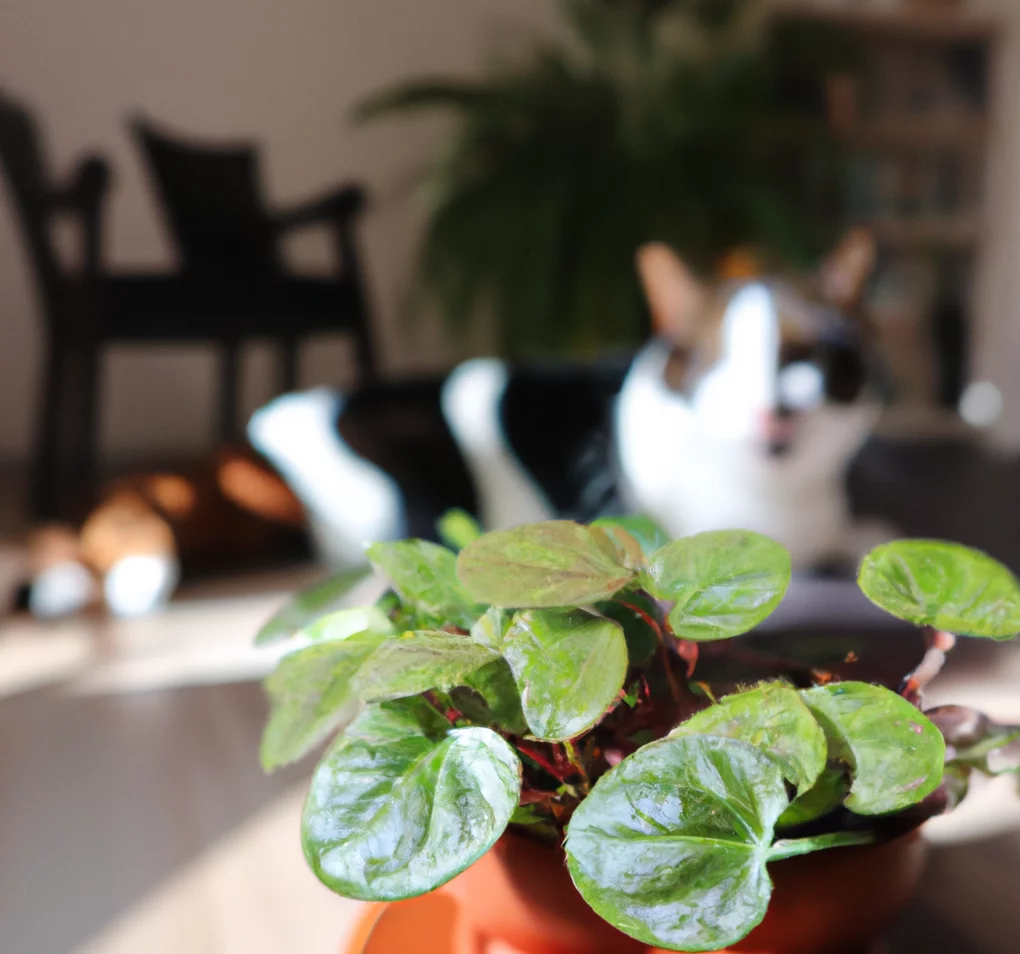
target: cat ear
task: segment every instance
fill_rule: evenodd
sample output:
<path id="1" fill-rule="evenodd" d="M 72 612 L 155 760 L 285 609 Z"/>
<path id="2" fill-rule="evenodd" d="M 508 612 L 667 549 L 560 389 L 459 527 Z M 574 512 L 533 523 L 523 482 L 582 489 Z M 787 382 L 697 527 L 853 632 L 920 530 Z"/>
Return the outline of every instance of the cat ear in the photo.
<path id="1" fill-rule="evenodd" d="M 696 323 L 707 298 L 707 291 L 678 255 L 666 243 L 652 242 L 641 246 L 636 253 L 636 265 L 648 304 L 655 333 L 668 338 L 676 344 L 689 343 L 693 337 Z"/>
<path id="2" fill-rule="evenodd" d="M 829 303 L 841 309 L 849 309 L 857 304 L 875 267 L 877 256 L 876 242 L 871 232 L 865 229 L 853 229 L 846 234 L 834 250 L 823 262 L 818 273 L 818 285 L 821 296 Z"/>

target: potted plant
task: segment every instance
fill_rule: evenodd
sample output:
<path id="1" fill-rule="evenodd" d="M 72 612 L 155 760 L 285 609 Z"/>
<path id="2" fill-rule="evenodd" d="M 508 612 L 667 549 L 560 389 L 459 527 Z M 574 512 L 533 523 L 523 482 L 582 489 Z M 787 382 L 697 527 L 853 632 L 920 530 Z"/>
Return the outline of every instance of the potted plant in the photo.
<path id="1" fill-rule="evenodd" d="M 294 760 L 335 735 L 315 771 L 303 816 L 302 837 L 307 860 L 323 883 L 347 898 L 401 900 L 440 888 L 465 896 L 470 930 L 532 951 L 733 950 L 797 954 L 850 949 L 881 929 L 909 893 L 918 870 L 918 825 L 960 801 L 972 773 L 1015 770 L 1018 731 L 959 708 L 922 712 L 921 693 L 958 635 L 1008 640 L 1020 629 L 1020 585 L 1008 570 L 982 553 L 950 543 L 908 540 L 883 545 L 864 560 L 858 581 L 867 597 L 895 616 L 924 628 L 928 647 L 915 670 L 892 687 L 846 678 L 772 654 L 752 661 L 762 676 L 750 686 L 740 639 L 778 606 L 790 581 L 790 558 L 779 544 L 751 532 L 713 532 L 671 541 L 644 518 L 619 518 L 583 525 L 559 520 L 485 534 L 453 522 L 461 551 L 420 540 L 373 544 L 366 555 L 391 586 L 372 607 L 327 611 L 352 579 L 328 584 L 288 609 L 259 637 L 265 641 L 302 634 L 266 682 L 272 707 L 261 750 L 267 770 Z"/>
<path id="2" fill-rule="evenodd" d="M 564 0 L 564 36 L 523 44 L 522 55 L 501 59 L 479 78 L 427 77 L 381 91 L 358 108 L 359 119 L 442 113 L 454 119 L 453 133 L 426 175 L 427 219 L 420 252 L 419 289 L 455 335 L 485 315 L 491 319 L 500 353 L 516 356 L 543 353 L 589 353 L 643 342 L 649 331 L 644 303 L 632 262 L 638 247 L 652 241 L 664 241 L 699 269 L 710 272 L 737 248 L 751 247 L 766 267 L 798 268 L 813 265 L 835 237 L 842 147 L 827 125 L 825 89 L 827 76 L 855 62 L 847 38 L 822 23 L 763 22 L 761 5 L 743 0 Z"/>

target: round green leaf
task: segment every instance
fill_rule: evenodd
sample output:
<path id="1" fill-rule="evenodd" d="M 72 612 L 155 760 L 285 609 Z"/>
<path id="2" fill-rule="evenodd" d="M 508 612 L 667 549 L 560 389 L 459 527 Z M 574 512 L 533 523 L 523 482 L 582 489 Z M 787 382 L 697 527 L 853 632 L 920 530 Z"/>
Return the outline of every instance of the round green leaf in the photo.
<path id="1" fill-rule="evenodd" d="M 501 657 L 465 677 L 464 685 L 451 690 L 450 699 L 454 706 L 473 723 L 484 725 L 515 735 L 526 735 L 529 730 L 522 711 L 520 698 L 513 674 L 507 662 Z"/>
<path id="2" fill-rule="evenodd" d="M 502 644 L 505 633 L 510 623 L 511 614 L 499 608 L 492 607 L 472 625 L 470 632 L 471 638 L 481 645 L 497 650 Z"/>
<path id="3" fill-rule="evenodd" d="M 387 638 L 376 634 L 361 634 L 346 639 L 318 643 L 283 657 L 272 674 L 264 681 L 270 704 L 270 713 L 262 738 L 260 756 L 264 770 L 269 771 L 300 758 L 353 718 L 357 711 L 358 697 L 352 692 L 351 683 L 359 668 Z"/>
<path id="4" fill-rule="evenodd" d="M 614 537 L 616 529 L 620 529 L 637 542 L 644 555 L 648 556 L 667 544 L 670 540 L 669 535 L 655 521 L 645 516 L 636 515 L 597 519 L 590 525 L 603 529 L 609 536 Z"/>
<path id="5" fill-rule="evenodd" d="M 821 725 L 827 737 L 830 757 L 843 761 L 851 767 L 852 783 L 846 806 L 859 815 L 877 815 L 899 811 L 919 802 L 936 789 L 942 780 L 945 755 L 945 740 L 935 725 L 907 700 L 882 687 L 856 682 L 841 682 L 802 691 L 801 695 Z"/>
<path id="6" fill-rule="evenodd" d="M 675 602 L 668 618 L 674 633 L 680 638 L 701 641 L 726 639 L 747 632 L 771 614 L 783 597 L 790 581 L 791 567 L 789 554 L 781 545 L 764 536 L 746 531 L 713 531 L 674 541 L 657 551 L 649 560 L 645 575 L 647 588 L 656 598 Z"/>
<path id="7" fill-rule="evenodd" d="M 413 696 L 431 689 L 447 690 L 464 684 L 469 675 L 487 664 L 500 660 L 499 654 L 474 641 L 469 636 L 439 632 L 419 631 L 388 640 L 378 647 L 359 669 L 352 688 L 363 700 L 371 702 Z"/>
<path id="8" fill-rule="evenodd" d="M 765 867 L 776 821 L 789 802 L 779 766 L 747 742 L 722 737 L 690 736 L 665 739 L 645 746 L 601 778 L 570 819 L 566 847 L 569 869 L 576 887 L 592 908 L 618 929 L 647 944 L 685 951 L 716 951 L 746 936 L 764 918 L 772 888 Z"/>
<path id="9" fill-rule="evenodd" d="M 782 829 L 803 825 L 829 814 L 843 804 L 849 791 L 849 784 L 846 767 L 825 768 L 813 787 L 794 798 L 777 823 L 777 828 Z"/>
<path id="10" fill-rule="evenodd" d="M 320 617 L 342 607 L 352 590 L 371 573 L 371 567 L 365 566 L 349 570 L 320 582 L 296 595 L 261 628 L 255 639 L 256 645 L 263 645 L 287 639 L 304 629 Z"/>
<path id="11" fill-rule="evenodd" d="M 436 725 L 423 726 L 412 707 L 399 703 L 370 707 L 331 748 L 316 769 L 302 818 L 302 839 L 306 857 L 320 881 L 349 899 L 389 901 L 416 896 L 437 888 L 471 865 L 494 844 L 506 827 L 519 801 L 521 765 L 513 749 L 496 733 L 482 726 L 442 730 Z"/>
<path id="12" fill-rule="evenodd" d="M 518 688 L 525 718 L 534 736 L 547 741 L 571 740 L 597 723 L 622 689 L 627 669 L 627 650 L 622 628 L 612 621 L 580 611 L 529 611 L 516 614 L 503 642 L 502 652 L 512 671 Z"/>
<path id="13" fill-rule="evenodd" d="M 420 610 L 435 618 L 451 622 L 460 627 L 469 628 L 484 611 L 484 607 L 477 606 L 461 585 L 457 577 L 455 555 L 445 547 L 426 541 L 414 539 L 370 545 L 366 551 L 367 558 L 388 577 L 397 593 Z"/>
<path id="14" fill-rule="evenodd" d="M 815 783 L 826 766 L 827 748 L 824 732 L 795 689 L 778 683 L 761 685 L 756 689 L 726 697 L 718 703 L 697 713 L 670 733 L 671 737 L 697 734 L 735 738 L 750 743 L 776 761 L 786 778 L 797 787 L 799 793 L 806 793 Z"/>
<path id="15" fill-rule="evenodd" d="M 342 609 L 321 617 L 303 629 L 301 634 L 314 641 L 329 641 L 346 639 L 354 635 L 365 633 L 379 635 L 394 635 L 396 631 L 388 616 L 376 606 Z"/>
<path id="16" fill-rule="evenodd" d="M 559 607 L 582 605 L 609 598 L 631 580 L 634 571 L 622 564 L 614 546 L 603 532 L 569 521 L 550 521 L 487 534 L 467 545 L 457 558 L 457 572 L 464 586 L 474 599 L 500 607 Z"/>
<path id="17" fill-rule="evenodd" d="M 1007 568 L 982 552 L 956 544 L 925 540 L 899 540 L 872 550 L 862 563 L 858 581 L 861 589 L 870 600 L 898 618 L 955 634 L 1004 640 L 1013 638 L 1020 630 L 1020 582 Z"/>

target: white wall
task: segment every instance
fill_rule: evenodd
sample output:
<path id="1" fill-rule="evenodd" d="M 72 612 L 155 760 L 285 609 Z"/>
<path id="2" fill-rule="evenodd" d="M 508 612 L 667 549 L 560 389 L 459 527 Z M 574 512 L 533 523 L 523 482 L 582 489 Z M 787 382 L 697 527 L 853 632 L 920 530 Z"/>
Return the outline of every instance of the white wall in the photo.
<path id="1" fill-rule="evenodd" d="M 38 107 L 58 171 L 65 171 L 84 148 L 99 148 L 110 156 L 116 165 L 116 185 L 112 196 L 109 259 L 117 266 L 159 266 L 170 262 L 170 251 L 123 121 L 135 109 L 196 135 L 257 137 L 264 142 L 268 193 L 277 201 L 301 198 L 349 176 L 365 180 L 377 197 L 363 234 L 386 365 L 392 371 L 444 361 L 436 336 L 412 340 L 395 323 L 410 271 L 417 218 L 411 198 L 400 187 L 437 142 L 442 128 L 435 123 L 395 121 L 356 131 L 344 119 L 352 102 L 386 82 L 422 72 L 472 70 L 512 24 L 551 24 L 557 4 L 551 0 L 0 0 L 0 84 Z M 985 261 L 978 287 L 972 378 L 995 381 L 1006 397 L 1006 412 L 995 435 L 1007 446 L 1020 448 L 1020 115 L 1014 106 L 1020 86 L 1020 4 L 1014 0 L 973 0 L 971 8 L 996 12 L 1009 27 L 1003 38 Z M 213 358 L 191 349 L 155 355 L 124 350 L 107 359 L 103 441 L 107 454 L 144 456 L 193 450 L 211 442 Z M 0 188 L 0 458 L 23 457 L 31 446 L 41 334 L 30 279 L 3 192 Z M 323 341 L 306 354 L 307 381 L 336 381 L 342 378 L 343 347 Z M 265 351 L 254 349 L 246 406 L 254 408 L 272 385 L 272 366 Z M 323 236 L 309 236 L 291 249 L 296 262 L 319 268 L 329 259 Z"/>
<path id="2" fill-rule="evenodd" d="M 443 360 L 435 335 L 411 342 L 394 324 L 411 267 L 416 215 L 405 185 L 441 135 L 441 124 L 395 120 L 364 130 L 351 129 L 345 118 L 351 104 L 379 86 L 417 73 L 465 71 L 476 67 L 512 24 L 549 24 L 556 17 L 554 0 L 1 0 L 0 5 L 0 85 L 33 104 L 43 122 L 57 171 L 65 172 L 82 149 L 105 151 L 115 164 L 116 183 L 111 199 L 108 258 L 116 266 L 161 266 L 172 256 L 123 120 L 135 109 L 197 136 L 258 138 L 263 142 L 268 193 L 275 201 L 296 200 L 352 176 L 366 182 L 376 197 L 363 234 L 386 366 L 393 371 Z M 161 355 L 124 350 L 107 359 L 102 442 L 107 453 L 123 456 L 164 454 L 196 449 L 211 441 L 213 358 L 191 348 Z M 30 276 L 10 217 L 5 190 L 0 191 L 0 457 L 23 457 L 31 445 L 41 338 Z M 343 346 L 315 345 L 307 357 L 308 379 L 337 382 L 342 372 Z M 329 260 L 324 236 L 310 236 L 289 250 L 302 266 L 321 267 Z M 248 361 L 256 379 L 245 403 L 253 407 L 271 386 L 269 355 L 256 352 Z"/>

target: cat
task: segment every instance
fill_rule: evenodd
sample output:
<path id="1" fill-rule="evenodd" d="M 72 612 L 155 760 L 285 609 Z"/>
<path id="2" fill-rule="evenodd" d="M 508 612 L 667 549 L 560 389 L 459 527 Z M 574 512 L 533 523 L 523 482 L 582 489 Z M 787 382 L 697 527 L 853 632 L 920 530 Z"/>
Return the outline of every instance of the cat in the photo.
<path id="1" fill-rule="evenodd" d="M 413 536 L 435 539 L 437 521 L 445 510 L 457 507 L 477 516 L 487 530 L 554 518 L 585 520 L 620 512 L 645 512 L 674 536 L 734 526 L 770 534 L 790 547 L 795 567 L 809 568 L 846 555 L 857 547 L 843 483 L 848 465 L 869 433 L 878 409 L 869 389 L 866 337 L 851 316 L 874 261 L 874 245 L 862 232 L 846 238 L 807 286 L 748 277 L 709 288 L 697 281 L 672 250 L 656 243 L 640 249 L 636 258 L 657 335 L 631 359 L 588 365 L 512 366 L 496 358 L 467 361 L 444 377 L 370 386 L 345 395 L 324 388 L 281 396 L 255 413 L 248 425 L 249 442 L 272 463 L 304 504 L 322 558 L 337 567 L 362 562 L 365 542 Z"/>
<path id="2" fill-rule="evenodd" d="M 881 410 L 880 375 L 857 307 L 875 260 L 875 244 L 865 231 L 849 233 L 809 282 L 745 278 L 709 288 L 699 282 L 672 251 L 659 243 L 646 246 L 638 252 L 638 263 L 658 336 L 638 355 L 622 388 L 616 411 L 616 440 L 624 504 L 655 518 L 673 537 L 733 526 L 772 535 L 789 549 L 795 568 L 854 563 L 869 548 L 893 534 L 889 528 L 852 519 L 845 484 L 848 467 L 870 434 Z"/>
<path id="3" fill-rule="evenodd" d="M 481 358 L 462 363 L 445 377 L 367 386 L 346 395 L 325 388 L 283 395 L 255 413 L 248 425 L 249 442 L 277 469 L 306 506 L 311 533 L 324 560 L 337 567 L 362 562 L 365 542 L 415 536 L 435 540 L 438 519 L 449 509 L 461 509 L 477 517 L 484 528 L 497 529 L 559 517 L 587 522 L 614 508 L 615 488 L 611 448 L 612 407 L 629 365 L 624 361 L 588 366 L 555 365 L 514 368 L 497 359 Z"/>

